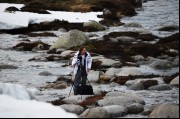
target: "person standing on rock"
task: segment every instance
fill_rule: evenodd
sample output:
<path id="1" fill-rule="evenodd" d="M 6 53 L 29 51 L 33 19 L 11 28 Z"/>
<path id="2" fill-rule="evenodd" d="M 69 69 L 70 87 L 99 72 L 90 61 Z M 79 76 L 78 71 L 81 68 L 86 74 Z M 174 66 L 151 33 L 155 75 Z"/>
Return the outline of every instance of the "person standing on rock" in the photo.
<path id="1" fill-rule="evenodd" d="M 85 47 L 81 47 L 78 52 L 74 55 L 72 62 L 72 66 L 74 67 L 74 75 L 75 77 L 74 82 L 74 86 L 73 91 L 74 89 L 74 94 L 77 95 L 77 86 L 81 84 L 84 85 L 86 85 L 87 76 L 89 71 L 90 71 L 92 64 L 92 58 L 89 52 L 88 53 Z"/>

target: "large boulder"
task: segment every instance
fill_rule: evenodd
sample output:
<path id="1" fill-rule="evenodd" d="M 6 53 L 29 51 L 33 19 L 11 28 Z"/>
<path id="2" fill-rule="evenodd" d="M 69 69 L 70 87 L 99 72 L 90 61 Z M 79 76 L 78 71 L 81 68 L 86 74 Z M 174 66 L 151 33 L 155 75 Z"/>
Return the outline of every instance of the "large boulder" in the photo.
<path id="1" fill-rule="evenodd" d="M 170 84 L 180 85 L 179 84 L 179 76 L 177 77 L 170 82 Z"/>
<path id="2" fill-rule="evenodd" d="M 161 105 L 156 107 L 149 116 L 149 118 L 179 118 L 179 105 L 171 104 L 163 104 Z"/>
<path id="3" fill-rule="evenodd" d="M 72 30 L 70 31 L 66 34 L 64 35 L 60 38 L 50 47 L 50 51 L 54 49 L 69 49 L 73 47 L 80 46 L 84 44 L 88 41 L 88 37 L 82 32 L 78 30 Z"/>

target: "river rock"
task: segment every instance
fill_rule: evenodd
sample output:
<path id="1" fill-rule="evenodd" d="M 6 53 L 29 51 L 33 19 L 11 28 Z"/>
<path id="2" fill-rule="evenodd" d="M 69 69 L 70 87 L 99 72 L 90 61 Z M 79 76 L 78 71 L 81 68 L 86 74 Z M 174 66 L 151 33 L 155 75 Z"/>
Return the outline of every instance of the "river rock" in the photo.
<path id="1" fill-rule="evenodd" d="M 149 118 L 179 118 L 179 105 L 173 104 L 162 104 L 162 105 L 155 107 L 155 108 L 149 116 Z"/>
<path id="2" fill-rule="evenodd" d="M 66 104 L 59 106 L 61 107 L 68 112 L 77 114 L 78 115 L 82 114 L 84 110 L 84 108 L 78 105 L 70 104 Z"/>
<path id="3" fill-rule="evenodd" d="M 102 107 L 98 107 L 94 108 L 85 110 L 85 112 L 82 112 L 84 113 L 80 115 L 80 117 L 89 118 L 109 118 L 110 117 L 106 109 Z"/>
<path id="4" fill-rule="evenodd" d="M 168 90 L 172 90 L 172 87 L 166 84 L 161 84 L 163 85 L 152 86 L 147 89 L 152 90 L 163 91 Z"/>
<path id="5" fill-rule="evenodd" d="M 176 84 L 174 85 L 179 85 L 179 76 L 177 77 L 170 82 L 170 84 L 174 84 L 172 85 Z"/>
<path id="6" fill-rule="evenodd" d="M 138 114 L 144 111 L 144 109 L 143 105 L 138 103 L 133 103 L 135 104 L 129 105 L 127 106 L 128 112 L 128 114 Z"/>
<path id="7" fill-rule="evenodd" d="M 88 41 L 88 37 L 82 32 L 78 30 L 72 30 L 70 31 L 66 34 L 64 35 L 60 38 L 51 46 L 49 50 L 58 49 L 62 49 L 60 48 L 65 49 L 69 49 L 73 47 L 80 46 L 84 44 Z"/>
<path id="8" fill-rule="evenodd" d="M 87 29 L 90 29 L 94 31 L 102 31 L 106 29 L 104 26 L 99 23 L 95 21 L 92 21 L 84 23 L 83 27 Z"/>
<path id="9" fill-rule="evenodd" d="M 110 117 L 112 118 L 125 116 L 127 114 L 128 110 L 125 106 L 113 105 L 111 106 L 104 106 L 103 109 L 104 107 L 107 111 Z"/>

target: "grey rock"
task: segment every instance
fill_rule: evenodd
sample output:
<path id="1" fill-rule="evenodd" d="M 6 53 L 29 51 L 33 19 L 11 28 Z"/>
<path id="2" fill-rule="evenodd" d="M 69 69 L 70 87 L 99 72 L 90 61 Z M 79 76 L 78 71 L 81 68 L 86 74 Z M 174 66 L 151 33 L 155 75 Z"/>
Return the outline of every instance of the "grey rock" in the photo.
<path id="1" fill-rule="evenodd" d="M 143 105 L 142 105 L 138 103 L 133 103 L 135 104 L 129 105 L 127 106 L 128 112 L 128 114 L 138 114 L 144 111 L 144 109 Z"/>
<path id="2" fill-rule="evenodd" d="M 43 71 L 45 72 L 40 72 L 39 75 L 42 76 L 48 76 L 53 74 L 47 71 Z"/>
<path id="3" fill-rule="evenodd" d="M 151 90 L 163 91 L 168 90 L 172 90 L 172 87 L 171 86 L 166 84 L 161 84 L 163 85 L 158 85 L 149 87 L 148 89 Z"/>
<path id="4" fill-rule="evenodd" d="M 90 109 L 89 109 L 82 113 L 85 113 L 81 115 L 80 116 L 80 117 L 91 118 L 109 118 L 110 117 L 106 109 L 102 107 L 98 107 Z"/>
<path id="5" fill-rule="evenodd" d="M 65 104 L 60 106 L 61 107 L 67 111 L 67 112 L 74 113 L 78 115 L 80 115 L 82 112 L 83 114 L 84 108 L 78 105 L 70 104 Z"/>
<path id="6" fill-rule="evenodd" d="M 49 50 L 58 49 L 69 49 L 73 47 L 80 46 L 84 44 L 89 40 L 87 36 L 82 32 L 78 30 L 72 30 L 70 31 L 66 34 L 64 35 L 60 38 L 51 46 Z"/>
<path id="7" fill-rule="evenodd" d="M 0 64 L 0 69 L 17 69 L 19 67 L 15 66 L 6 64 Z"/>
<path id="8" fill-rule="evenodd" d="M 107 111 L 110 117 L 112 118 L 125 116 L 126 115 L 128 110 L 125 106 L 113 105 L 111 106 L 106 106 L 104 107 Z"/>
<path id="9" fill-rule="evenodd" d="M 179 118 L 179 105 L 173 104 L 162 104 L 162 105 L 155 107 L 151 114 L 150 113 L 149 118 Z"/>

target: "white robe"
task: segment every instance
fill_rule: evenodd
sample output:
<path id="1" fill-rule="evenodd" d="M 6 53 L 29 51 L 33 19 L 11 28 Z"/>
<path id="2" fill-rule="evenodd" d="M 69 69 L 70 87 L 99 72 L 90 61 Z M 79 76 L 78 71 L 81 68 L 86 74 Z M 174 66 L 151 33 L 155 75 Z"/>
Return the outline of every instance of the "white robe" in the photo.
<path id="1" fill-rule="evenodd" d="M 79 50 L 74 56 L 72 62 L 72 66 L 74 66 L 75 64 L 74 71 L 74 75 L 76 75 L 78 70 L 77 59 L 78 61 L 77 57 L 78 59 Z M 91 56 L 87 51 L 86 53 L 88 54 L 86 58 L 86 65 L 85 63 L 86 67 L 86 72 L 89 68 L 90 70 L 92 65 L 92 60 Z"/>

